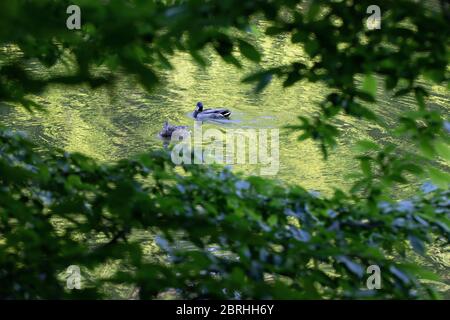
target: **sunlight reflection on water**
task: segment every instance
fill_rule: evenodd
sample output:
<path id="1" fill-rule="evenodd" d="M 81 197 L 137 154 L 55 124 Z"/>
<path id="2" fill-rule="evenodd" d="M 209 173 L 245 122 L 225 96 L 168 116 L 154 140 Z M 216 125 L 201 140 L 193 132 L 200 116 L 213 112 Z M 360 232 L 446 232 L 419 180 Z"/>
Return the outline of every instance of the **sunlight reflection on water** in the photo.
<path id="1" fill-rule="evenodd" d="M 366 138 L 381 142 L 394 141 L 385 128 L 340 115 L 335 122 L 342 133 L 338 148 L 332 152 L 328 161 L 324 161 L 317 145 L 310 141 L 297 142 L 298 133 L 283 129 L 287 125 L 299 124 L 297 116 L 312 116 L 318 110 L 316 104 L 329 92 L 323 85 L 301 82 L 292 87 L 284 89 L 280 80 L 276 79 L 260 95 L 254 94 L 252 86 L 241 83 L 241 79 L 250 72 L 258 70 L 258 66 L 246 61 L 242 70 L 223 62 L 215 53 L 207 51 L 205 55 L 211 65 L 204 69 L 195 64 L 187 54 L 179 53 L 171 58 L 175 70 L 160 73 L 161 82 L 151 93 L 145 92 L 134 80 L 123 76 L 113 89 L 103 88 L 94 91 L 84 86 L 73 88 L 55 86 L 35 100 L 49 108 L 47 114 L 37 113 L 32 115 L 20 109 L 2 108 L 0 119 L 9 126 L 26 131 L 42 146 L 51 145 L 84 153 L 103 161 L 113 161 L 164 146 L 158 134 L 166 120 L 175 125 L 186 125 L 192 128 L 195 121 L 191 116 L 197 101 L 203 101 L 205 108 L 226 107 L 232 111 L 231 120 L 208 122 L 203 123 L 204 128 L 241 129 L 280 128 L 280 170 L 275 178 L 311 189 L 328 192 L 337 187 L 348 187 L 352 182 L 345 176 L 360 165 L 353 158 L 352 146 L 355 141 Z M 261 37 L 256 44 L 265 53 L 261 66 L 268 67 L 287 63 L 297 60 L 307 60 L 301 49 L 289 43 L 289 39 L 280 36 L 275 38 Z M 416 108 L 413 96 L 393 100 L 391 95 L 384 92 L 379 80 L 378 105 L 372 106 L 390 128 L 403 112 Z M 450 99 L 446 90 L 434 85 L 430 99 L 431 106 L 438 107 L 448 115 Z M 253 165 L 233 165 L 234 170 L 256 175 L 259 169 Z"/>

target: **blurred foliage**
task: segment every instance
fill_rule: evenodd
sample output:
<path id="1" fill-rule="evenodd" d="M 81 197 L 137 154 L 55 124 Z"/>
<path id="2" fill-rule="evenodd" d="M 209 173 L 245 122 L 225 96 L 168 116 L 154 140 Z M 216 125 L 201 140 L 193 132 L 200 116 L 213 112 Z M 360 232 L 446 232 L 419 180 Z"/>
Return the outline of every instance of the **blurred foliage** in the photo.
<path id="1" fill-rule="evenodd" d="M 30 143 L 19 135 L 3 130 L 0 137 L 2 143 L 0 165 L 2 175 L 0 229 L 2 236 L 0 244 L 0 296 L 4 298 L 50 298 L 99 297 L 96 292 L 107 282 L 138 285 L 140 298 L 151 298 L 174 288 L 176 296 L 187 298 L 413 298 L 428 294 L 435 297 L 433 290 L 418 279 L 438 280 L 436 276 L 406 261 L 405 256 L 410 246 L 420 254 L 425 254 L 426 244 L 432 241 L 445 246 L 450 238 L 449 221 L 449 193 L 432 188 L 412 199 L 396 203 L 380 202 L 375 209 L 338 191 L 329 199 L 323 199 L 298 187 L 287 188 L 258 177 L 242 178 L 231 173 L 227 169 L 219 170 L 206 166 L 191 165 L 183 167 L 183 174 L 176 170 L 166 153 L 145 154 L 133 160 L 124 160 L 114 165 L 98 165 L 94 161 L 79 154 L 37 155 Z M 73 264 L 91 269 L 109 261 L 119 261 L 122 266 L 111 278 L 85 280 L 82 290 L 65 291 L 65 282 L 57 275 Z M 155 241 L 166 258 L 158 260 L 144 255 L 142 244 L 129 238 L 137 230 L 151 230 L 156 236 Z M 366 268 L 374 263 L 381 267 L 382 290 L 365 290 Z M 105 240 L 94 244 L 88 240 L 101 233 Z M 178 245 L 183 241 L 191 244 L 189 250 Z"/>
<path id="2" fill-rule="evenodd" d="M 377 82 L 383 81 L 386 89 L 397 95 L 415 94 L 418 110 L 403 115 L 394 131 L 417 144 L 417 150 L 402 152 L 394 145 L 379 145 L 370 141 L 361 141 L 357 146 L 361 170 L 355 174 L 355 187 L 348 193 L 337 190 L 334 196 L 327 198 L 313 195 L 298 187 L 286 187 L 269 180 L 252 177 L 244 179 L 227 171 L 203 166 L 187 166 L 181 175 L 164 153 L 147 155 L 106 166 L 78 154 L 69 154 L 58 151 L 38 154 L 31 143 L 19 135 L 2 129 L 0 137 L 0 298 L 99 298 L 106 283 L 135 285 L 141 298 L 152 298 L 168 292 L 182 298 L 395 298 L 438 297 L 437 292 L 420 280 L 438 278 L 405 259 L 410 248 L 423 256 L 430 242 L 448 246 L 450 207 L 448 198 L 449 124 L 440 112 L 427 106 L 427 90 L 416 82 L 423 77 L 437 84 L 448 86 L 449 31 L 448 8 L 442 1 L 431 7 L 421 2 L 401 0 L 381 1 L 382 25 L 380 30 L 366 30 L 367 7 L 377 1 L 300 1 L 286 0 L 156 1 L 132 0 L 88 1 L 19 0 L 0 2 L 0 46 L 19 48 L 19 55 L 0 54 L 0 101 L 24 106 L 30 110 L 41 107 L 30 98 L 56 82 L 74 86 L 85 83 L 95 87 L 112 83 L 117 72 L 132 74 L 149 90 L 157 83 L 159 68 L 171 69 L 170 58 L 176 51 L 187 51 L 201 66 L 207 66 L 201 52 L 210 46 L 226 61 L 242 68 L 241 58 L 259 63 L 265 57 L 244 34 L 252 33 L 254 20 L 261 18 L 269 22 L 265 36 L 288 34 L 312 59 L 260 70 L 242 80 L 256 83 L 256 91 L 262 91 L 275 76 L 283 78 L 285 87 L 304 81 L 325 83 L 332 91 L 320 105 L 320 112 L 313 118 L 300 117 L 301 124 L 292 128 L 302 131 L 300 139 L 317 139 L 325 156 L 335 144 L 339 133 L 332 120 L 342 113 L 364 120 L 380 122 L 369 105 L 376 102 Z M 90 270 L 112 261 L 121 265 L 110 279 L 91 278 L 81 290 L 67 291 L 61 274 L 72 263 Z M 440 189 L 428 186 L 428 192 L 400 202 L 392 201 L 394 186 L 407 183 L 412 175 L 427 174 Z M 141 242 L 132 240 L 131 234 L 140 230 L 152 231 L 163 258 L 145 256 Z M 378 264 L 382 271 L 382 290 L 365 290 L 366 267 Z M 78 4 L 82 9 L 82 30 L 75 31 L 65 28 L 68 4 Z M 50 69 L 61 62 L 69 66 L 66 74 L 35 74 L 27 66 L 32 61 Z M 176 244 L 182 241 L 190 242 L 192 250 L 180 249 Z M 103 235 L 103 244 L 91 241 L 97 235 Z"/>

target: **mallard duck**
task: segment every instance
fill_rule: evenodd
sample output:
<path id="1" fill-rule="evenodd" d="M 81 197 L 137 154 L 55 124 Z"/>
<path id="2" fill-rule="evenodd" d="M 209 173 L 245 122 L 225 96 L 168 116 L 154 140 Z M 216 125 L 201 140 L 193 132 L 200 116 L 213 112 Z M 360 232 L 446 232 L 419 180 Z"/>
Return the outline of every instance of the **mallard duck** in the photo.
<path id="1" fill-rule="evenodd" d="M 203 105 L 202 102 L 198 102 L 196 106 L 196 108 L 193 113 L 193 117 L 198 120 L 219 119 L 228 119 L 231 114 L 231 112 L 227 109 L 223 108 L 213 109 L 203 109 Z"/>
<path id="2" fill-rule="evenodd" d="M 162 129 L 159 134 L 162 138 L 171 138 L 173 133 L 178 130 L 185 130 L 189 127 L 185 126 L 178 126 L 170 125 L 167 120 L 165 122 Z"/>

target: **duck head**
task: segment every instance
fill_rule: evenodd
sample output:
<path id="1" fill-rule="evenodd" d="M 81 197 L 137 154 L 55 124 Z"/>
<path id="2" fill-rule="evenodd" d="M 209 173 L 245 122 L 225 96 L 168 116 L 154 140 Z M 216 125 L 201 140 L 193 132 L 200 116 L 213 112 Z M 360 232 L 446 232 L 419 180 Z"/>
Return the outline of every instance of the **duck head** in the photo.
<path id="1" fill-rule="evenodd" d="M 169 136 L 170 136 L 169 128 L 169 124 L 168 121 L 165 121 L 165 122 L 162 129 L 159 134 L 161 137 L 166 138 Z"/>
<path id="2" fill-rule="evenodd" d="M 195 118 L 197 117 L 198 113 L 202 112 L 203 110 L 203 106 L 202 102 L 198 102 L 194 111 L 193 116 Z"/>

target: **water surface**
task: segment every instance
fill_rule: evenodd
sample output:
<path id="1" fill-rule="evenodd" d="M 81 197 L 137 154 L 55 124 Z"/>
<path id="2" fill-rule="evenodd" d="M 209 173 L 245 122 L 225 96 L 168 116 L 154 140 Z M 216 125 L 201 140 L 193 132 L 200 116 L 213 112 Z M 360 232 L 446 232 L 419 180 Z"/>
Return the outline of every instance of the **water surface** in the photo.
<path id="1" fill-rule="evenodd" d="M 66 150 L 81 152 L 100 160 L 109 162 L 161 147 L 164 143 L 157 137 L 165 120 L 175 124 L 193 127 L 194 122 L 190 115 L 197 101 L 202 101 L 206 107 L 226 107 L 232 110 L 232 122 L 228 124 L 205 123 L 204 128 L 217 128 L 224 131 L 228 128 L 240 129 L 280 128 L 280 164 L 279 171 L 275 178 L 311 189 L 327 192 L 336 187 L 348 187 L 351 182 L 345 175 L 358 168 L 358 162 L 353 159 L 352 145 L 359 139 L 368 138 L 381 142 L 392 141 L 392 137 L 386 128 L 345 116 L 338 117 L 337 124 L 342 133 L 338 148 L 332 152 L 328 161 L 324 161 L 317 145 L 311 141 L 297 142 L 298 133 L 283 129 L 287 125 L 299 123 L 297 116 L 312 116 L 317 110 L 317 105 L 329 91 L 323 85 L 301 82 L 289 88 L 283 88 L 280 80 L 276 79 L 260 94 L 255 94 L 251 85 L 240 83 L 244 76 L 260 68 L 287 64 L 296 60 L 308 62 L 307 58 L 300 47 L 292 45 L 288 39 L 282 36 L 276 38 L 252 36 L 264 56 L 261 66 L 245 61 L 243 70 L 222 61 L 212 50 L 204 52 L 210 67 L 203 68 L 194 63 L 189 55 L 180 52 L 171 58 L 174 70 L 160 72 L 161 82 L 151 93 L 145 91 L 130 77 L 120 76 L 116 86 L 94 90 L 83 86 L 76 87 L 56 86 L 49 89 L 35 100 L 46 107 L 47 113 L 38 112 L 31 114 L 20 108 L 1 108 L 0 121 L 10 127 L 25 131 L 44 148 L 49 145 L 60 147 Z M 390 128 L 394 125 L 399 115 L 417 107 L 412 96 L 399 99 L 383 91 L 381 80 L 378 89 L 378 103 L 372 106 Z M 441 110 L 445 116 L 449 115 L 450 98 L 445 88 L 424 83 L 431 90 L 430 105 Z M 258 165 L 233 165 L 234 170 L 255 174 L 259 174 Z M 39 70 L 37 64 L 29 67 Z"/>

